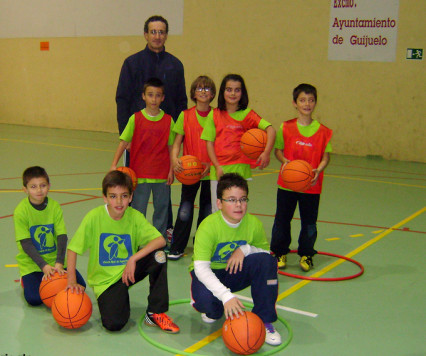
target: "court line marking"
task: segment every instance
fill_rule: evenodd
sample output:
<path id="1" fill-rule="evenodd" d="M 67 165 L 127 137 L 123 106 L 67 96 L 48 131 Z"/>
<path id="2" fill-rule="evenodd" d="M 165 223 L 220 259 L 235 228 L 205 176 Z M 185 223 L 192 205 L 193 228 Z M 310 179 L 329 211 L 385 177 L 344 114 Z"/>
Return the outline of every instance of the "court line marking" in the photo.
<path id="1" fill-rule="evenodd" d="M 377 242 L 389 234 L 408 222 L 412 220 L 426 211 L 426 206 L 393 226 L 360 246 L 344 256 L 350 258 L 364 250 L 368 247 Z M 309 280 L 303 280 L 282 293 L 278 296 L 277 301 L 279 301 L 287 297 L 306 285 L 313 281 Z M 344 259 L 340 259 L 312 275 L 311 277 L 317 278 L 321 276 L 332 269 L 336 267 L 345 261 Z"/>
<path id="2" fill-rule="evenodd" d="M 276 305 L 276 308 L 279 309 L 294 313 L 307 316 L 312 317 L 314 318 L 318 316 L 318 314 L 305 311 L 288 307 L 283 306 L 279 305 Z M 238 294 L 233 294 L 239 298 L 240 299 L 248 301 L 252 303 L 253 303 L 253 299 L 248 297 L 243 296 Z"/>
<path id="3" fill-rule="evenodd" d="M 22 140 L 12 139 L 8 139 L 0 138 L 0 141 L 7 141 L 23 143 L 35 144 L 51 146 L 67 148 L 80 149 L 96 151 L 109 152 L 116 152 L 112 150 L 101 149 L 88 147 L 74 146 L 58 144 L 48 143 L 33 141 Z"/>
<path id="4" fill-rule="evenodd" d="M 207 336 L 198 342 L 196 343 L 184 350 L 186 352 L 193 353 L 198 350 L 202 348 L 218 338 L 222 335 L 222 328 L 220 328 L 217 331 Z"/>

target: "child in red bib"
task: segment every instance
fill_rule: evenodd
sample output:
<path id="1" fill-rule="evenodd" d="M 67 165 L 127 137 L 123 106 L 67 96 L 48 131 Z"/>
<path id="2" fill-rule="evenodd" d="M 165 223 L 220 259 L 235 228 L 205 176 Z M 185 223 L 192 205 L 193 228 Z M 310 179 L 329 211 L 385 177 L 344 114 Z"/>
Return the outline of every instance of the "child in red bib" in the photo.
<path id="1" fill-rule="evenodd" d="M 171 116 L 165 113 L 160 109 L 160 105 L 164 100 L 164 86 L 160 79 L 152 78 L 145 83 L 142 96 L 146 104 L 146 108 L 132 115 L 120 137 L 121 141 L 117 149 L 110 169 L 115 171 L 118 162 L 125 150 L 130 148 L 131 152 L 130 159 L 130 168 L 134 170 L 138 178 L 138 184 L 134 192 L 132 206 L 146 216 L 147 206 L 152 190 L 154 210 L 152 223 L 165 238 L 167 238 L 168 202 L 170 194 L 170 186 L 173 182 L 174 177 L 170 157 L 170 153 L 174 137 L 172 130 L 174 124 Z"/>
<path id="2" fill-rule="evenodd" d="M 316 105 L 317 97 L 316 88 L 308 84 L 301 84 L 293 90 L 293 105 L 299 114 L 297 118 L 283 122 L 278 133 L 275 144 L 275 156 L 282 163 L 282 167 L 292 160 L 304 160 L 312 165 L 314 174 L 310 188 L 302 193 L 291 191 L 285 184 L 280 174 L 278 178 L 277 207 L 272 233 L 271 249 L 277 258 L 279 268 L 285 268 L 287 254 L 290 250 L 291 236 L 291 221 L 298 203 L 301 222 L 301 229 L 298 242 L 298 253 L 301 258 L 299 263 L 303 271 L 309 271 L 313 265 L 312 256 L 317 252 L 314 248 L 317 236 L 317 229 L 316 225 L 324 170 L 330 161 L 331 146 L 329 142 L 332 136 L 332 131 L 311 117 Z"/>
<path id="3" fill-rule="evenodd" d="M 200 76 L 191 84 L 190 94 L 191 98 L 197 105 L 182 112 L 179 116 L 174 126 L 173 130 L 176 134 L 172 150 L 171 157 L 175 172 L 181 172 L 183 168 L 178 156 L 183 142 L 183 155 L 191 155 L 195 156 L 202 162 L 205 167 L 201 180 L 197 183 L 190 185 L 182 184 L 181 199 L 173 233 L 168 259 L 173 260 L 177 260 L 181 258 L 187 245 L 191 231 L 194 212 L 194 204 L 197 193 L 201 186 L 197 224 L 197 228 L 204 218 L 211 214 L 210 180 L 209 174 L 211 162 L 207 152 L 206 141 L 200 139 L 200 137 L 207 120 L 212 117 L 213 112 L 210 103 L 214 99 L 216 92 L 215 84 L 212 79 L 206 76 Z"/>
<path id="4" fill-rule="evenodd" d="M 246 179 L 251 178 L 251 166 L 258 165 L 260 169 L 267 167 L 270 161 L 270 153 L 273 147 L 275 138 L 275 130 L 270 123 L 263 119 L 255 112 L 248 107 L 248 95 L 244 80 L 239 74 L 228 74 L 222 81 L 218 96 L 218 108 L 214 110 L 213 119 L 207 122 L 202 134 L 201 138 L 207 141 L 207 150 L 212 163 L 210 176 L 211 182 L 211 190 L 212 212 L 217 211 L 216 196 L 217 182 L 224 173 L 237 173 Z M 267 132 L 267 142 L 264 152 L 255 160 L 250 159 L 243 154 L 240 145 L 241 138 L 244 133 L 253 128 L 258 128 Z"/>

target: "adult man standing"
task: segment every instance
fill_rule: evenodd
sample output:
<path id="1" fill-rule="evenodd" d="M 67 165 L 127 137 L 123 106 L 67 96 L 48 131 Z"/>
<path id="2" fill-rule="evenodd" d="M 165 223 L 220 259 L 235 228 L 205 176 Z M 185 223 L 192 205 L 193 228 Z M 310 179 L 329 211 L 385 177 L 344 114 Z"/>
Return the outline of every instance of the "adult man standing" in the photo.
<path id="1" fill-rule="evenodd" d="M 187 98 L 185 86 L 184 71 L 184 67 L 180 60 L 171 54 L 165 51 L 165 43 L 167 39 L 169 29 L 167 20 L 161 16 L 155 15 L 147 19 L 144 25 L 144 36 L 147 42 L 145 49 L 127 58 L 124 62 L 121 71 L 116 93 L 117 113 L 117 118 L 119 133 L 122 133 L 131 115 L 140 110 L 146 107 L 145 103 L 142 98 L 142 94 L 144 83 L 150 78 L 155 77 L 159 79 L 164 83 L 165 89 L 165 99 L 159 107 L 166 113 L 172 116 L 173 120 L 176 121 L 180 113 L 187 108 Z M 171 233 L 173 226 L 173 217 L 170 198 L 169 201 L 168 236 L 171 240 Z M 125 162 L 127 166 L 130 161 L 129 154 L 126 150 L 125 157 Z"/>
<path id="2" fill-rule="evenodd" d="M 180 60 L 171 54 L 165 51 L 165 44 L 168 34 L 168 24 L 167 20 L 160 16 L 152 16 L 146 20 L 144 27 L 144 36 L 147 42 L 145 49 L 127 58 L 124 62 L 121 71 L 116 93 L 117 113 L 117 120 L 120 135 L 125 127 L 131 115 L 145 107 L 145 103 L 142 99 L 142 91 L 145 81 L 151 77 L 155 77 L 161 80 L 165 85 L 165 99 L 160 107 L 176 121 L 181 111 L 187 109 L 187 98 L 185 86 L 184 71 L 184 67 Z"/>

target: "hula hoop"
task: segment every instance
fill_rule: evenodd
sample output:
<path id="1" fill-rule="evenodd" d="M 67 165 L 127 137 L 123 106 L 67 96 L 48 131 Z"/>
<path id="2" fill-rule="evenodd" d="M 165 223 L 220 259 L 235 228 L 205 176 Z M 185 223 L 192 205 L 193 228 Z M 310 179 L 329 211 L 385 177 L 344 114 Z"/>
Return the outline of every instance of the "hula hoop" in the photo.
<path id="1" fill-rule="evenodd" d="M 172 347 L 166 346 L 156 341 L 151 338 L 144 332 L 142 328 L 142 323 L 145 316 L 142 316 L 138 324 L 138 328 L 140 333 L 142 337 L 152 345 L 162 350 L 175 354 L 185 355 L 192 356 L 206 356 L 201 354 L 191 353 L 177 349 Z M 293 332 L 289 324 L 282 318 L 278 315 L 278 320 L 285 326 L 288 332 L 288 339 L 280 345 L 269 351 L 261 353 L 256 353 L 256 355 L 272 355 L 280 351 L 289 345 L 291 341 L 293 336 Z M 169 306 L 174 305 L 190 303 L 190 299 L 181 299 L 169 302 Z M 253 307 L 253 304 L 244 302 L 242 302 L 245 306 L 249 307 Z"/>
<path id="2" fill-rule="evenodd" d="M 328 278 L 319 278 L 293 274 L 281 271 L 278 271 L 279 274 L 295 278 L 314 281 L 340 281 L 353 279 L 357 277 L 358 277 L 364 273 L 364 268 L 362 264 L 357 261 L 345 256 L 335 254 L 326 252 L 322 252 L 318 251 L 317 253 L 321 255 L 331 256 L 334 257 L 346 260 L 356 265 L 360 268 L 360 272 L 356 274 L 344 277 Z M 297 250 L 291 250 L 290 253 L 297 253 Z"/>

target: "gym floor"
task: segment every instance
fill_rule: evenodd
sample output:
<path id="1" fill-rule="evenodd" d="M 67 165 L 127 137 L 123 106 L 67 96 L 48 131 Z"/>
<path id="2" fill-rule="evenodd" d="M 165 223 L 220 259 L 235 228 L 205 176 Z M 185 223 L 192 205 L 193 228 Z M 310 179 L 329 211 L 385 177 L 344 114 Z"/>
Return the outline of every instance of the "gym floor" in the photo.
<path id="1" fill-rule="evenodd" d="M 376 157 L 362 157 L 333 155 L 326 171 L 319 212 L 317 250 L 353 259 L 366 269 L 360 277 L 345 280 L 361 271 L 357 264 L 328 255 L 315 255 L 314 268 L 310 273 L 301 273 L 296 255 L 291 254 L 286 272 L 318 278 L 344 279 L 337 281 L 312 281 L 279 275 L 279 293 L 277 309 L 280 320 L 275 324 L 287 346 L 279 350 L 266 344 L 258 352 L 264 354 L 311 355 L 425 355 L 424 328 L 426 298 L 423 255 L 426 233 L 426 165 L 421 163 L 389 161 Z M 0 298 L 1 322 L 0 329 L 0 355 L 62 356 L 73 355 L 132 355 L 142 352 L 149 355 L 169 355 L 169 351 L 200 355 L 231 355 L 220 338 L 222 321 L 212 324 L 204 324 L 199 315 L 187 302 L 190 296 L 190 278 L 187 268 L 191 261 L 192 245 L 188 246 L 185 257 L 175 262 L 169 261 L 168 272 L 170 301 L 174 303 L 168 313 L 181 328 L 180 334 L 172 335 L 142 325 L 142 333 L 151 339 L 152 345 L 140 334 L 139 325 L 146 309 L 148 281 L 144 280 L 130 290 L 131 320 L 121 332 L 111 333 L 103 329 L 92 289 L 88 287 L 87 292 L 93 303 L 93 313 L 89 322 L 80 329 L 68 330 L 57 325 L 47 306 L 29 307 L 24 300 L 15 258 L 17 252 L 12 215 L 17 204 L 23 198 L 21 174 L 27 166 L 38 165 L 45 167 L 51 178 L 50 196 L 62 205 L 69 238 L 73 235 L 85 214 L 91 209 L 102 204 L 100 182 L 110 166 L 118 141 L 116 134 L 19 126 L 0 124 L 1 173 L 0 178 L 1 287 Z M 249 211 L 263 221 L 269 239 L 275 211 L 276 183 L 279 165 L 272 155 L 270 167 L 262 171 L 255 170 L 251 181 Z M 180 198 L 180 185 L 177 181 L 172 187 L 173 212 L 175 218 Z M 300 224 L 297 211 L 292 224 L 293 242 L 291 248 L 295 248 Z M 86 279 L 88 256 L 84 255 L 78 258 L 77 267 Z M 250 299 L 250 289 L 239 292 L 245 302 Z M 152 204 L 148 211 L 148 220 L 152 218 Z"/>

